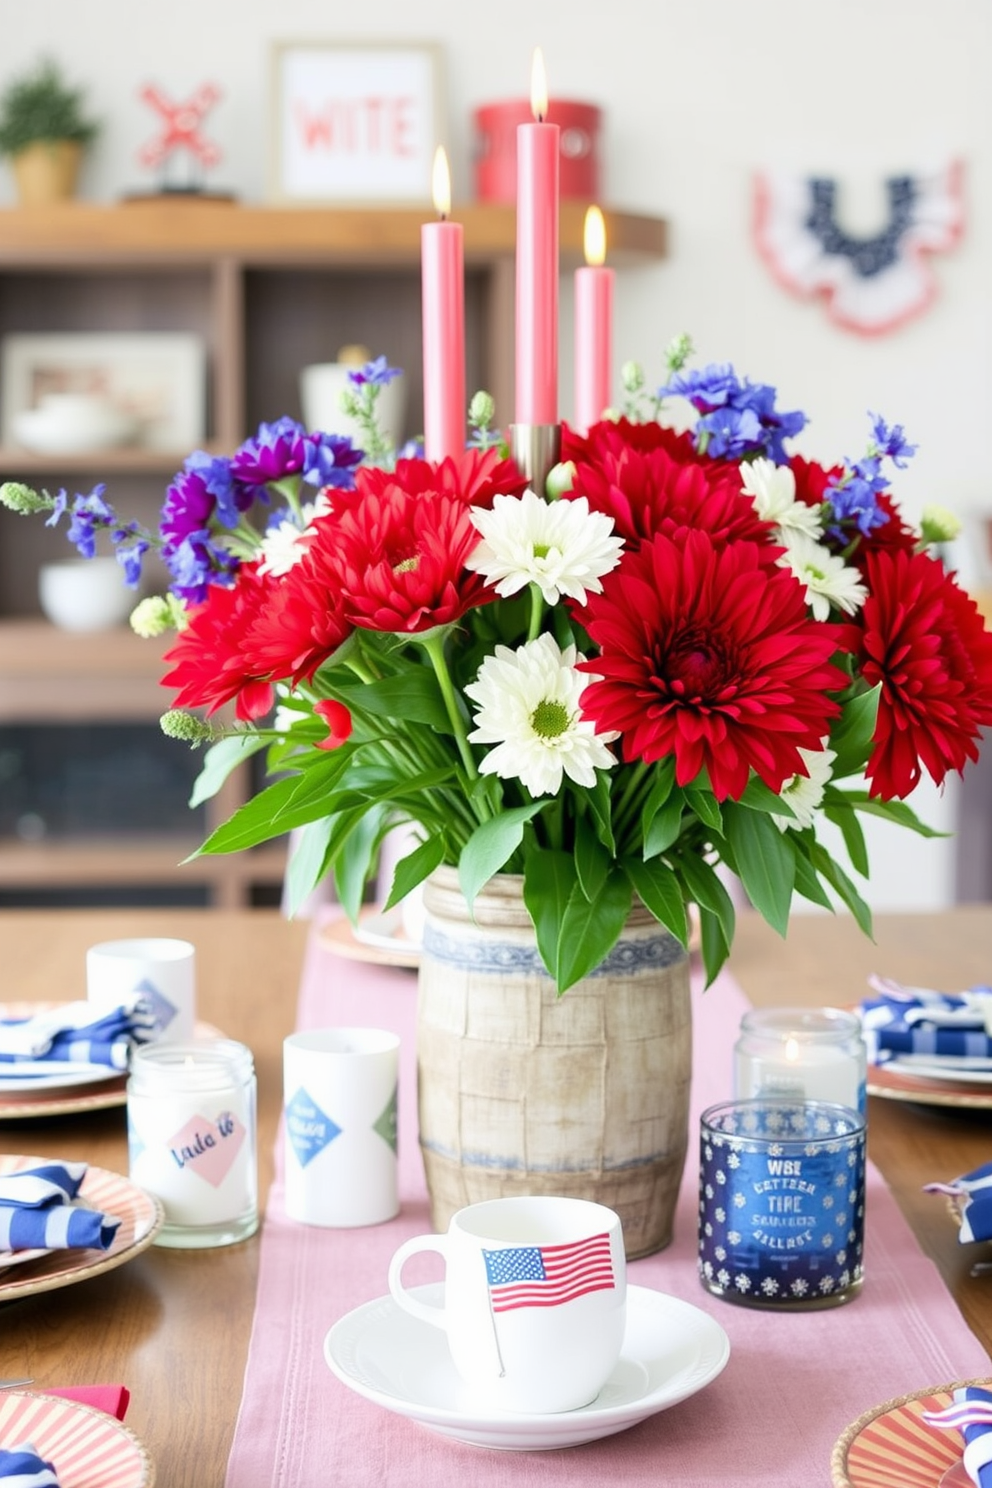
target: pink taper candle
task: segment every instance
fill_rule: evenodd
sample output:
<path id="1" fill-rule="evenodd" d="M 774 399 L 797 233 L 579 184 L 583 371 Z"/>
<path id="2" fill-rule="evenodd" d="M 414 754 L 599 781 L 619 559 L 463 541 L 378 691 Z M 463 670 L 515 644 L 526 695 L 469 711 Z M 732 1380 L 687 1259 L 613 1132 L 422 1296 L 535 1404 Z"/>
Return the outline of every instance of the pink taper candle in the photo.
<path id="1" fill-rule="evenodd" d="M 542 55 L 539 49 L 534 54 L 532 78 L 532 107 L 536 122 L 519 126 L 517 136 L 516 352 L 516 393 L 515 420 L 518 425 L 558 423 L 558 283 L 559 261 L 559 127 L 544 121 L 547 110 L 547 92 Z"/>
<path id="2" fill-rule="evenodd" d="M 577 270 L 575 276 L 575 398 L 574 419 L 576 429 L 583 432 L 600 419 L 605 409 L 610 406 L 612 381 L 612 323 L 614 271 L 603 266 L 605 255 L 605 227 L 599 207 L 590 207 L 586 213 L 584 236 L 586 266 Z"/>
<path id="3" fill-rule="evenodd" d="M 466 436 L 463 227 L 446 219 L 450 211 L 450 177 L 444 149 L 439 147 L 435 156 L 433 178 L 434 206 L 441 220 L 422 225 L 422 309 L 425 457 L 431 461 L 440 461 L 449 456 L 457 457 L 465 450 Z"/>

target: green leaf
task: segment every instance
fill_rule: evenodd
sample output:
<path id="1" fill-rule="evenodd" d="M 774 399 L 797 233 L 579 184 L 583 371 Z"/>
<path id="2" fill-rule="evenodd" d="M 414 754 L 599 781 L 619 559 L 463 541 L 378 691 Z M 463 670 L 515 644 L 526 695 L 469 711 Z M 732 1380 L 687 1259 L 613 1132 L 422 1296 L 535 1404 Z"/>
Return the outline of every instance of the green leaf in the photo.
<path id="1" fill-rule="evenodd" d="M 214 796 L 230 775 L 239 765 L 266 747 L 268 741 L 263 737 L 247 733 L 239 733 L 222 739 L 208 749 L 204 755 L 202 767 L 194 782 L 189 800 L 189 807 L 195 808 Z"/>
<path id="2" fill-rule="evenodd" d="M 588 806 L 596 823 L 597 836 L 612 859 L 616 855 L 616 846 L 612 826 L 611 787 L 609 776 L 606 771 L 597 771 L 595 786 L 584 793 L 583 799 Z"/>
<path id="3" fill-rule="evenodd" d="M 730 943 L 726 936 L 722 918 L 700 905 L 699 909 L 700 921 L 700 940 L 702 956 L 706 975 L 706 987 L 710 986 L 730 954 Z"/>
<path id="4" fill-rule="evenodd" d="M 371 870 L 385 812 L 381 806 L 353 813 L 353 819 L 346 821 L 344 829 L 335 833 L 336 842 L 332 850 L 337 894 L 350 919 L 356 922 L 363 902 L 365 889 Z"/>
<path id="5" fill-rule="evenodd" d="M 836 825 L 841 832 L 849 859 L 854 869 L 864 878 L 869 878 L 870 867 L 864 833 L 853 809 L 834 800 L 824 805 L 824 814 L 827 819 Z"/>
<path id="6" fill-rule="evenodd" d="M 392 885 L 384 907 L 388 910 L 401 900 L 421 883 L 445 860 L 445 839 L 442 832 L 428 838 L 396 863 Z"/>
<path id="7" fill-rule="evenodd" d="M 587 901 L 578 884 L 573 890 L 566 906 L 559 936 L 556 975 L 556 982 L 559 995 L 596 968 L 615 945 L 630 915 L 631 903 L 631 887 L 626 875 L 615 870 L 592 899 Z"/>
<path id="8" fill-rule="evenodd" d="M 793 810 L 780 795 L 774 792 L 756 775 L 752 775 L 738 804 L 753 810 L 777 814 L 787 818 L 795 816 Z"/>
<path id="9" fill-rule="evenodd" d="M 723 830 L 721 809 L 711 791 L 699 789 L 688 785 L 684 792 L 686 806 L 690 808 L 702 823 L 716 833 L 722 834 Z"/>
<path id="10" fill-rule="evenodd" d="M 649 827 L 644 833 L 643 856 L 645 860 L 656 857 L 665 852 L 677 841 L 681 833 L 682 819 L 685 798 L 681 789 L 675 788 L 668 797 L 659 807 Z"/>
<path id="11" fill-rule="evenodd" d="M 813 866 L 808 860 L 805 834 L 793 833 L 796 848 L 795 867 L 796 872 L 795 891 L 811 902 L 815 903 L 835 913 L 834 903 L 821 883 Z"/>
<path id="12" fill-rule="evenodd" d="M 425 724 L 441 733 L 452 733 L 452 728 L 436 678 L 432 670 L 427 666 L 411 669 L 368 683 L 334 683 L 333 695 L 353 708 L 381 717 Z"/>
<path id="13" fill-rule="evenodd" d="M 654 777 L 652 787 L 642 810 L 641 817 L 642 833 L 647 834 L 657 813 L 669 798 L 674 787 L 675 771 L 674 760 L 670 757 L 666 757 L 653 767 Z"/>
<path id="14" fill-rule="evenodd" d="M 724 815 L 726 835 L 734 856 L 736 870 L 752 903 L 767 922 L 783 936 L 786 932 L 795 879 L 795 855 L 793 849 L 768 815 L 739 807 L 736 803 L 728 801 L 725 805 Z"/>
<path id="15" fill-rule="evenodd" d="M 326 868 L 327 851 L 333 828 L 333 817 L 321 817 L 300 829 L 288 861 L 285 879 L 286 912 L 289 918 L 295 917 L 323 875 Z"/>
<path id="16" fill-rule="evenodd" d="M 933 828 L 921 821 L 913 810 L 903 801 L 884 801 L 868 797 L 866 793 L 863 800 L 856 801 L 856 810 L 869 815 L 873 815 L 897 825 L 907 828 L 926 838 L 938 838 L 947 837 L 954 834 Z"/>
<path id="17" fill-rule="evenodd" d="M 844 703 L 842 713 L 832 729 L 829 746 L 837 755 L 832 768 L 833 779 L 837 779 L 861 772 L 870 754 L 876 724 L 880 685 L 867 692 L 856 695 Z"/>
<path id="18" fill-rule="evenodd" d="M 575 836 L 574 857 L 579 883 L 587 900 L 592 900 L 604 885 L 609 874 L 612 860 L 597 835 L 594 827 L 585 816 L 580 816 L 575 825 Z"/>
<path id="19" fill-rule="evenodd" d="M 821 845 L 816 842 L 811 851 L 811 858 L 819 875 L 829 883 L 854 916 L 860 928 L 869 938 L 873 938 L 871 910 L 861 897 L 852 881 Z"/>
<path id="20" fill-rule="evenodd" d="M 499 872 L 517 849 L 522 841 L 524 825 L 546 805 L 546 801 L 540 799 L 523 806 L 503 811 L 475 829 L 462 850 L 459 861 L 459 878 L 461 889 L 470 910 L 479 891 L 495 873 Z"/>
<path id="21" fill-rule="evenodd" d="M 688 942 L 688 925 L 683 895 L 677 876 L 672 869 L 658 859 L 645 862 L 633 856 L 624 859 L 621 865 L 630 880 L 634 890 L 647 908 L 685 947 Z"/>
<path id="22" fill-rule="evenodd" d="M 251 847 L 271 839 L 315 819 L 323 813 L 313 805 L 296 813 L 286 812 L 293 788 L 297 784 L 295 776 L 275 782 L 237 809 L 227 821 L 215 830 L 191 857 L 231 853 Z M 273 819 L 278 812 L 279 818 L 278 824 Z"/>
<path id="23" fill-rule="evenodd" d="M 523 893 L 524 902 L 534 924 L 538 949 L 546 968 L 557 984 L 559 943 L 566 910 L 574 889 L 582 897 L 572 855 L 563 852 L 544 849 L 529 852 L 525 865 Z"/>
<path id="24" fill-rule="evenodd" d="M 677 863 L 690 898 L 699 905 L 702 921 L 704 909 L 714 916 L 718 921 L 727 952 L 733 941 L 736 917 L 733 903 L 724 885 L 713 868 L 701 858 L 689 850 L 679 856 Z"/>

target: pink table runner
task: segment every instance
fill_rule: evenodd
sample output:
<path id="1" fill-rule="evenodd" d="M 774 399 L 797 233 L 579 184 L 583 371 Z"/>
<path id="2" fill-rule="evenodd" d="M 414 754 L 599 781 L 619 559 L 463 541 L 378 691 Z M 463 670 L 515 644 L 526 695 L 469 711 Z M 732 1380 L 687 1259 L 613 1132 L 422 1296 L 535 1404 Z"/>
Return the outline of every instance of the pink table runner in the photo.
<path id="1" fill-rule="evenodd" d="M 357 1396 L 333 1377 L 323 1360 L 323 1339 L 333 1322 L 360 1304 L 385 1294 L 388 1259 L 404 1237 L 431 1229 L 416 1133 L 414 1046 L 415 977 L 411 973 L 347 961 L 321 946 L 315 932 L 310 938 L 301 985 L 298 1028 L 345 1023 L 387 1027 L 401 1034 L 400 1141 L 401 1214 L 389 1224 L 356 1231 L 310 1229 L 287 1220 L 282 1205 L 281 1155 L 264 1225 L 256 1310 L 244 1392 L 226 1479 L 227 1488 L 416 1488 L 470 1480 L 474 1488 L 528 1488 L 541 1484 L 597 1485 L 614 1478 L 633 1488 L 808 1488 L 829 1483 L 830 1451 L 841 1431 L 866 1409 L 904 1392 L 988 1372 L 990 1361 L 958 1313 L 931 1261 L 924 1257 L 877 1169 L 869 1169 L 865 1287 L 858 1299 L 836 1310 L 788 1315 L 741 1308 L 712 1297 L 699 1284 L 696 1271 L 697 1111 L 731 1094 L 731 1047 L 746 1002 L 738 985 L 725 974 L 707 994 L 694 987 L 694 1116 L 673 1246 L 629 1267 L 629 1281 L 682 1298 L 714 1316 L 730 1336 L 732 1354 L 725 1372 L 703 1392 L 623 1433 L 577 1448 L 538 1453 L 501 1453 L 450 1441 Z"/>

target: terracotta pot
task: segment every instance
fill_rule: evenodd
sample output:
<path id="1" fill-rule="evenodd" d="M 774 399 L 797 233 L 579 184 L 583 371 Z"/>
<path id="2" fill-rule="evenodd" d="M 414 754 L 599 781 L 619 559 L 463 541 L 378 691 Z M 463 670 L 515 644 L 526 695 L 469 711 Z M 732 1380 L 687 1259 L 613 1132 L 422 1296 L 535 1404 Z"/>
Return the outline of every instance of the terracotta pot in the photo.
<path id="1" fill-rule="evenodd" d="M 76 141 L 60 140 L 46 140 L 35 142 L 11 158 L 20 204 L 24 206 L 38 206 L 72 198 L 75 194 L 83 151 L 82 145 Z"/>
<path id="2" fill-rule="evenodd" d="M 656 1252 L 669 1244 L 686 1151 L 691 1060 L 691 1019 L 688 959 L 680 944 L 638 905 L 620 941 L 601 967 L 559 997 L 541 963 L 518 876 L 498 875 L 477 898 L 470 918 L 453 869 L 443 867 L 427 881 L 424 896 L 426 919 L 419 977 L 417 1053 L 420 1136 L 435 1229 L 446 1230 L 451 1214 L 465 1205 L 504 1195 L 553 1194 L 593 1199 L 620 1213 L 629 1258 Z"/>

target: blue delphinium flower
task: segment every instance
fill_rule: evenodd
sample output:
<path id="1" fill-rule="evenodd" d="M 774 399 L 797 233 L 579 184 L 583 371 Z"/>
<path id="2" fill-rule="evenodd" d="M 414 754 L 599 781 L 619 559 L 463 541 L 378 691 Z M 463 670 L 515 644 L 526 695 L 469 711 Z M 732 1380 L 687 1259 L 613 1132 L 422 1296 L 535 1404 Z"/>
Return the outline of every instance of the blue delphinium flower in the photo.
<path id="1" fill-rule="evenodd" d="M 904 468 L 916 451 L 917 446 L 909 444 L 900 425 L 889 427 L 881 417 L 869 413 L 872 424 L 872 438 L 865 456 L 856 461 L 847 460 L 840 476 L 830 477 L 824 495 L 830 506 L 833 520 L 828 525 L 828 533 L 837 540 L 844 537 L 846 524 L 866 536 L 889 520 L 889 513 L 879 502 L 878 497 L 887 490 L 888 482 L 882 471 L 883 460 L 888 458 L 899 468 Z"/>
<path id="2" fill-rule="evenodd" d="M 349 437 L 332 434 L 320 433 L 308 436 L 306 460 L 302 476 L 305 482 L 318 488 L 333 487 L 340 489 L 352 489 L 355 483 L 354 472 L 363 459 L 363 451 L 355 446 Z"/>
<path id="3" fill-rule="evenodd" d="M 658 390 L 657 399 L 673 395 L 681 396 L 690 401 L 700 415 L 694 430 L 694 440 L 698 451 L 719 459 L 738 460 L 756 455 L 765 456 L 777 464 L 788 463 L 783 441 L 798 434 L 808 421 L 801 411 L 779 412 L 775 407 L 776 390 L 772 386 L 739 380 L 730 364 L 712 364 L 700 370 L 680 371 Z"/>
<path id="4" fill-rule="evenodd" d="M 357 387 L 367 384 L 378 386 L 385 386 L 400 374 L 401 369 L 388 366 L 387 358 L 383 355 L 349 372 L 348 377 L 350 382 Z"/>
<path id="5" fill-rule="evenodd" d="M 294 475 L 315 486 L 335 485 L 340 488 L 350 488 L 354 484 L 353 471 L 363 458 L 363 452 L 355 448 L 350 439 L 343 436 L 320 433 L 310 434 L 298 421 L 286 416 L 272 423 L 261 423 L 256 435 L 244 442 L 229 462 L 234 481 L 259 496 L 266 486 Z"/>

